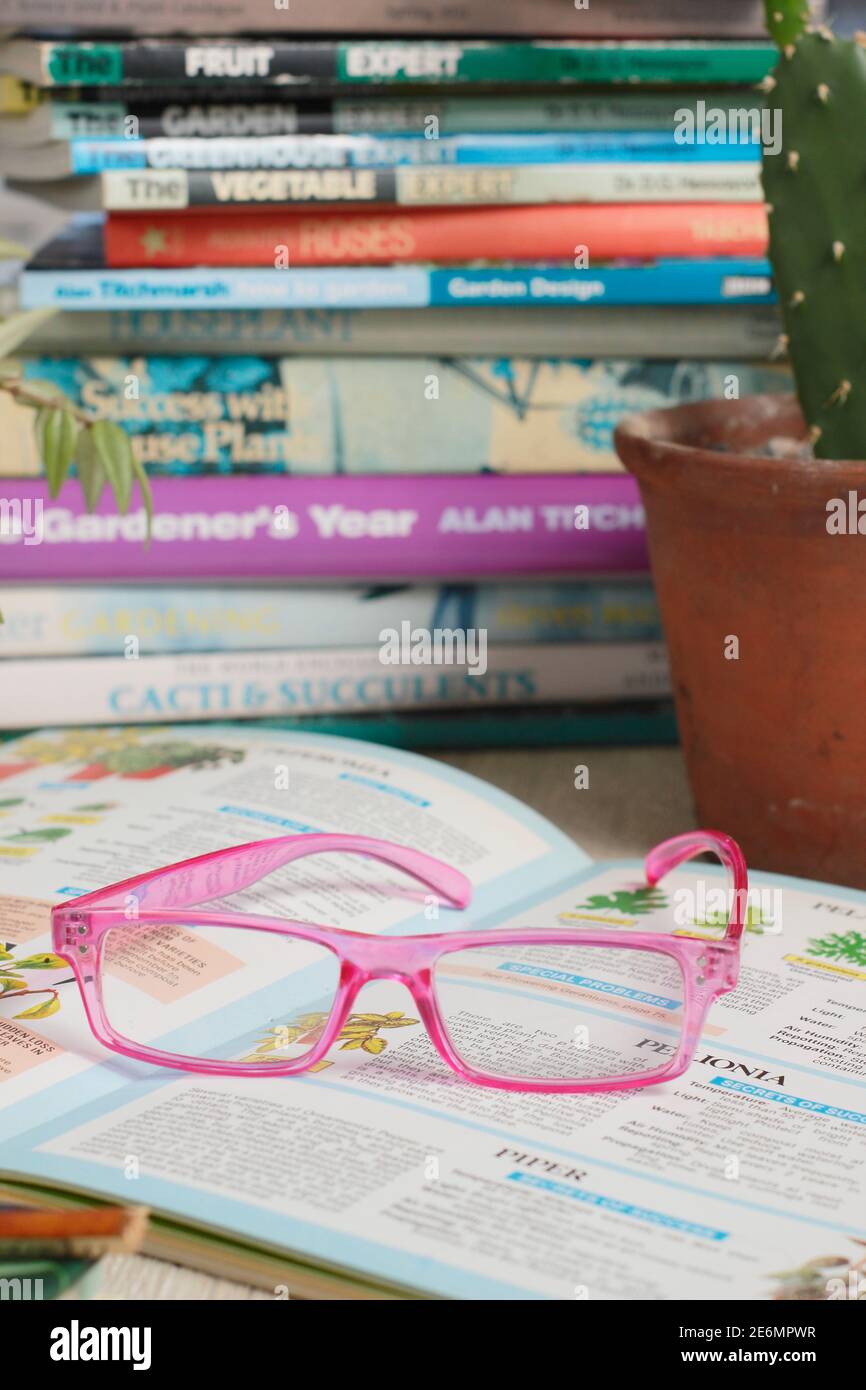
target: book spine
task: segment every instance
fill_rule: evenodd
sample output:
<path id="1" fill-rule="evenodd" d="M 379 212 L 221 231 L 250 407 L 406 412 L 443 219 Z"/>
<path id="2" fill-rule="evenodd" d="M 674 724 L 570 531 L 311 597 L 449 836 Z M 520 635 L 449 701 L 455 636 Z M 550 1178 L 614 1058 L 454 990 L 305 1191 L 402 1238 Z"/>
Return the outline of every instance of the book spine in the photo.
<path id="1" fill-rule="evenodd" d="M 632 162 L 721 163 L 729 160 L 758 163 L 761 144 L 750 141 L 724 141 L 714 144 L 679 144 L 672 130 L 662 131 L 479 134 L 430 136 L 414 133 L 397 133 L 390 135 L 334 134 L 134 139 L 73 140 L 69 147 L 70 172 L 75 175 L 89 175 L 114 169 L 257 170 L 488 165 L 557 165 L 605 160 L 610 163 Z"/>
<path id="2" fill-rule="evenodd" d="M 684 34 L 713 37 L 761 37 L 766 33 L 760 0 L 726 0 L 725 6 L 695 7 L 693 0 L 641 0 L 640 6 L 623 0 L 593 0 L 592 6 L 578 12 L 556 0 L 534 0 L 530 9 L 503 6 L 500 0 L 457 0 L 419 5 L 408 0 L 354 0 L 349 15 L 343 0 L 318 0 L 314 7 L 294 6 L 284 11 L 263 10 L 259 0 L 226 0 L 205 10 L 197 0 L 179 0 L 142 6 L 139 0 L 112 0 L 109 12 L 100 0 L 4 0 L 2 15 L 6 28 L 53 31 L 79 29 L 87 34 L 106 30 L 158 35 L 167 31 L 206 35 L 264 32 L 305 33 L 346 32 L 348 27 L 362 33 L 534 35 L 600 37 L 674 37 Z"/>
<path id="3" fill-rule="evenodd" d="M 626 412 L 688 400 L 722 398 L 734 379 L 741 395 L 790 389 L 790 375 L 778 366 L 753 367 L 736 363 L 552 360 L 502 358 L 368 357 L 361 361 L 323 357 L 265 358 L 151 357 L 22 358 L 22 380 L 52 384 L 92 419 L 108 419 L 127 428 L 136 457 L 151 475 L 244 472 L 326 475 L 620 472 L 612 432 Z M 29 407 L 9 402 L 5 422 L 7 440 L 16 425 L 22 442 L 9 452 L 19 477 L 42 472 Z M 371 416 L 369 401 L 377 400 L 378 412 Z"/>
<path id="4" fill-rule="evenodd" d="M 393 314 L 387 310 L 163 309 L 95 311 L 85 315 L 61 312 L 50 317 L 28 338 L 28 350 L 41 353 L 152 354 L 158 347 L 172 354 L 237 355 L 239 349 L 262 356 L 323 353 L 332 358 L 383 353 L 417 355 L 419 341 L 431 355 L 488 356 L 507 344 L 518 356 L 563 358 L 577 350 L 583 358 L 628 358 L 637 352 L 660 360 L 729 358 L 744 361 L 768 361 L 781 331 L 776 307 L 736 305 L 710 308 L 588 307 L 578 319 L 552 311 L 526 315 L 521 308 L 428 308 Z"/>
<path id="5" fill-rule="evenodd" d="M 572 705 L 549 705 L 453 710 L 444 714 L 418 710 L 360 715 L 317 715 L 261 721 L 263 726 L 348 737 L 407 749 L 494 748 L 571 746 L 584 743 L 596 746 L 675 745 L 678 738 L 673 706 L 669 702 L 644 700 L 638 703 L 616 703 Z"/>
<path id="6" fill-rule="evenodd" d="M 47 126 L 43 139 L 68 141 L 130 138 L 133 131 L 139 139 L 243 139 L 306 134 L 423 134 L 435 120 L 441 135 L 490 133 L 653 131 L 671 133 L 678 113 L 684 109 L 696 110 L 698 101 L 706 101 L 706 93 L 680 89 L 673 93 L 629 91 L 623 95 L 607 96 L 603 91 L 591 94 L 499 97 L 481 96 L 402 100 L 396 97 L 356 100 L 342 98 L 297 104 L 276 102 L 240 101 L 186 103 L 168 102 L 158 106 L 120 102 L 75 102 L 56 98 L 47 103 Z M 761 93 L 746 92 L 729 95 L 740 105 L 761 108 Z"/>
<path id="7" fill-rule="evenodd" d="M 148 1214 L 144 1208 L 109 1207 L 78 1211 L 58 1211 L 0 1206 L 0 1260 L 21 1259 L 82 1258 L 95 1261 L 108 1253 L 132 1252 L 142 1246 Z"/>
<path id="8" fill-rule="evenodd" d="M 427 206 L 625 202 L 756 202 L 761 200 L 760 162 L 754 158 L 721 161 L 657 160 L 629 162 L 588 161 L 553 165 L 430 167 L 291 169 L 269 170 L 228 169 L 211 171 L 174 169 L 110 170 L 101 175 L 101 201 L 107 211 L 162 211 L 215 206 L 384 203 Z"/>
<path id="9" fill-rule="evenodd" d="M 140 214 L 108 214 L 104 229 L 104 254 L 107 267 L 273 266 L 279 247 L 288 266 L 383 264 L 411 261 L 452 263 L 484 258 L 509 262 L 574 259 L 576 245 L 586 246 L 590 265 L 617 258 L 764 256 L 767 243 L 766 213 L 762 204 L 696 204 L 560 205 L 549 207 L 542 219 L 532 207 L 383 210 L 379 213 L 327 211 L 278 216 L 265 211 L 220 213 L 204 218 L 198 213 Z"/>
<path id="10" fill-rule="evenodd" d="M 123 102 L 86 102 L 52 99 L 47 102 L 47 140 L 72 142 L 77 140 L 122 139 L 127 137 L 131 129 L 137 129 L 140 136 L 144 135 L 140 122 L 133 126 L 127 124 L 131 109 Z"/>
<path id="11" fill-rule="evenodd" d="M 238 309 L 275 308 L 298 309 L 422 308 L 432 306 L 526 305 L 570 307 L 588 304 L 665 304 L 774 303 L 770 265 L 761 259 L 656 262 L 645 266 L 618 266 L 589 270 L 555 267 L 430 269 L 413 265 L 404 267 L 301 269 L 288 273 L 283 269 L 97 270 L 25 270 L 19 280 L 22 308 L 73 307 L 78 311 L 111 308 L 144 309 L 184 306 Z"/>
<path id="12" fill-rule="evenodd" d="M 671 693 L 663 643 L 496 646 L 490 648 L 473 633 L 457 647 L 430 633 L 423 648 L 404 631 L 396 630 L 375 647 L 284 652 L 204 653 L 191 656 L 146 656 L 132 662 L 121 657 L 47 658 L 37 664 L 15 660 L 6 661 L 0 697 L 0 722 L 5 728 L 63 725 L 217 719 L 413 708 L 431 708 L 631 699 L 658 699 Z M 389 659 L 389 640 L 400 660 Z"/>
<path id="13" fill-rule="evenodd" d="M 157 43 L 56 41 L 39 44 L 40 86 L 101 86 L 125 82 L 150 84 L 188 82 L 294 83 L 318 87 L 371 85 L 394 86 L 445 83 L 541 84 L 642 82 L 660 84 L 748 84 L 760 82 L 776 63 L 776 48 L 769 42 L 632 41 L 607 43 L 564 40 L 554 43 L 435 40 L 410 43 L 390 40 L 353 42 L 289 43 L 277 40 L 186 43 L 178 38 Z"/>
<path id="14" fill-rule="evenodd" d="M 590 91 L 548 91 L 542 94 L 487 95 L 481 92 L 441 97 L 433 91 L 423 97 L 391 95 L 368 100 L 342 97 L 327 103 L 333 133 L 402 133 L 426 135 L 434 120 L 441 135 L 492 133 L 620 132 L 645 131 L 671 133 L 683 108 L 697 113 L 706 107 L 707 89 L 678 88 L 675 92 L 631 89 L 612 93 L 600 88 Z M 176 110 L 168 135 L 188 136 L 245 133 L 193 126 Z M 764 99 L 759 91 L 728 92 L 720 101 L 761 109 Z M 300 120 L 307 114 L 314 118 L 309 102 L 297 108 Z M 262 129 L 261 134 L 282 133 Z"/>
<path id="15" fill-rule="evenodd" d="M 0 630 L 0 658 L 121 655 L 127 635 L 136 633 L 142 654 L 264 650 L 375 645 L 381 631 L 409 621 L 412 629 L 484 629 L 490 643 L 661 641 L 661 631 L 652 587 L 647 581 L 544 584 L 538 581 L 522 585 L 444 585 L 440 587 L 326 588 L 130 586 L 78 587 L 63 586 L 5 587 L 0 594 L 4 622 Z"/>
<path id="16" fill-rule="evenodd" d="M 294 478 L 270 474 L 152 479 L 154 514 L 150 547 L 145 548 L 146 522 L 144 507 L 134 502 L 127 515 L 118 515 L 113 499 L 105 495 L 93 514 L 87 514 L 78 484 L 70 480 L 53 500 L 43 479 L 4 479 L 0 484 L 4 532 L 0 536 L 0 580 L 21 583 L 48 580 L 260 579 L 465 580 L 521 575 L 642 574 L 648 569 L 643 514 L 636 483 L 629 476 L 409 476 Z"/>

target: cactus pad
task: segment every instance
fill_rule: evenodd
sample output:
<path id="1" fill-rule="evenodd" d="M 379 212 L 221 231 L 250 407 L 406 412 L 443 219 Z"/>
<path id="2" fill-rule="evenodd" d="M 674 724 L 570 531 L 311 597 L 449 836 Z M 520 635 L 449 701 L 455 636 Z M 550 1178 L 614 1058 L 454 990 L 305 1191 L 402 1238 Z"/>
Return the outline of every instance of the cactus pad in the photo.
<path id="1" fill-rule="evenodd" d="M 766 105 L 782 111 L 782 150 L 777 155 L 764 154 L 764 189 L 769 212 L 770 252 L 798 394 L 819 458 L 866 459 L 866 46 L 863 39 L 842 40 L 823 30 L 806 31 L 782 50 Z"/>

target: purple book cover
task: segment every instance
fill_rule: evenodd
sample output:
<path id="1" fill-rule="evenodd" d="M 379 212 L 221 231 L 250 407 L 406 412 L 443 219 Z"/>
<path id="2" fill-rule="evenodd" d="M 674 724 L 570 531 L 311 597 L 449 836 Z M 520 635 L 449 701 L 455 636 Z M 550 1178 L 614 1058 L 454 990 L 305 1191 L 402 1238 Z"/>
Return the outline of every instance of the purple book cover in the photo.
<path id="1" fill-rule="evenodd" d="M 505 575 L 638 572 L 648 569 L 643 512 L 636 483 L 629 475 L 295 477 L 274 474 L 152 479 L 154 512 L 151 544 L 145 548 L 145 514 L 137 491 L 127 516 L 118 516 L 112 495 L 106 490 L 95 514 L 87 515 L 77 481 L 66 482 L 57 500 L 51 499 L 43 479 L 0 479 L 0 580 L 23 583 L 35 580 L 237 578 L 403 580 L 429 578 L 470 579 Z"/>

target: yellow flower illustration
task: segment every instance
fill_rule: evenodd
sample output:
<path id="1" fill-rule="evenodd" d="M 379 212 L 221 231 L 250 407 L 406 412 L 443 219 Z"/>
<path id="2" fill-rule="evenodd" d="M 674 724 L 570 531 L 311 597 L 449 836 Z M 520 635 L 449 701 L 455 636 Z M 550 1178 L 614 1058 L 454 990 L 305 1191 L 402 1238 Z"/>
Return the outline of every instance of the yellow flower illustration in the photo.
<path id="1" fill-rule="evenodd" d="M 302 1045 L 308 1050 L 318 1044 L 325 1031 L 329 1014 L 316 1012 L 296 1016 L 290 1023 L 278 1025 L 268 1030 L 253 1052 L 241 1060 L 248 1062 L 281 1062 L 288 1059 L 273 1054 L 292 1045 Z M 406 1017 L 402 1011 L 395 1011 L 385 1014 L 351 1014 L 335 1040 L 341 1051 L 360 1050 L 378 1056 L 387 1046 L 387 1039 L 378 1036 L 380 1030 L 417 1025 L 420 1020 Z M 333 1064 L 323 1060 L 310 1070 L 319 1070 Z"/>

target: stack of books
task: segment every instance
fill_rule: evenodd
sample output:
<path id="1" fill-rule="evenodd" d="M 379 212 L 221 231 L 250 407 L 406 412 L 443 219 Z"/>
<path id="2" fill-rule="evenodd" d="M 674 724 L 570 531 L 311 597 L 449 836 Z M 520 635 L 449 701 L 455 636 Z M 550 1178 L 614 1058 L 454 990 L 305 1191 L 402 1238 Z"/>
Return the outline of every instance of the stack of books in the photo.
<path id="1" fill-rule="evenodd" d="M 77 1301 L 98 1296 L 107 1256 L 132 1253 L 141 1248 L 147 1227 L 147 1213 L 144 1208 L 107 1206 L 81 1211 L 23 1206 L 0 1202 L 0 1300 L 26 1302 L 48 1300 Z"/>
<path id="2" fill-rule="evenodd" d="M 272 716 L 419 747 L 461 743 L 671 739 L 674 728 L 637 488 L 615 460 L 612 431 L 625 412 L 680 400 L 787 388 L 786 371 L 769 363 L 777 333 L 760 182 L 761 81 L 775 61 L 756 0 L 733 0 L 726 6 L 598 0 L 584 10 L 548 1 L 504 11 L 486 0 L 436 7 L 353 5 L 351 21 L 365 37 L 343 38 L 348 20 L 337 3 L 272 11 L 237 0 L 227 32 L 201 33 L 202 7 L 177 0 L 168 36 L 125 0 L 110 13 L 127 38 L 102 35 L 88 5 L 86 34 L 54 39 L 31 33 L 0 44 L 0 169 L 11 186 L 71 215 L 63 233 L 41 248 L 19 278 L 22 307 L 57 310 L 28 344 L 19 377 L 49 384 L 86 412 L 124 424 L 153 482 L 151 543 L 143 506 L 119 516 L 107 494 L 90 516 L 74 483 L 50 498 L 32 436 L 32 414 L 17 400 L 0 398 L 6 448 L 0 471 L 8 512 L 35 504 L 32 532 L 0 547 L 5 667 L 0 726 Z M 26 6 L 28 26 L 82 23 L 83 6 Z"/>

